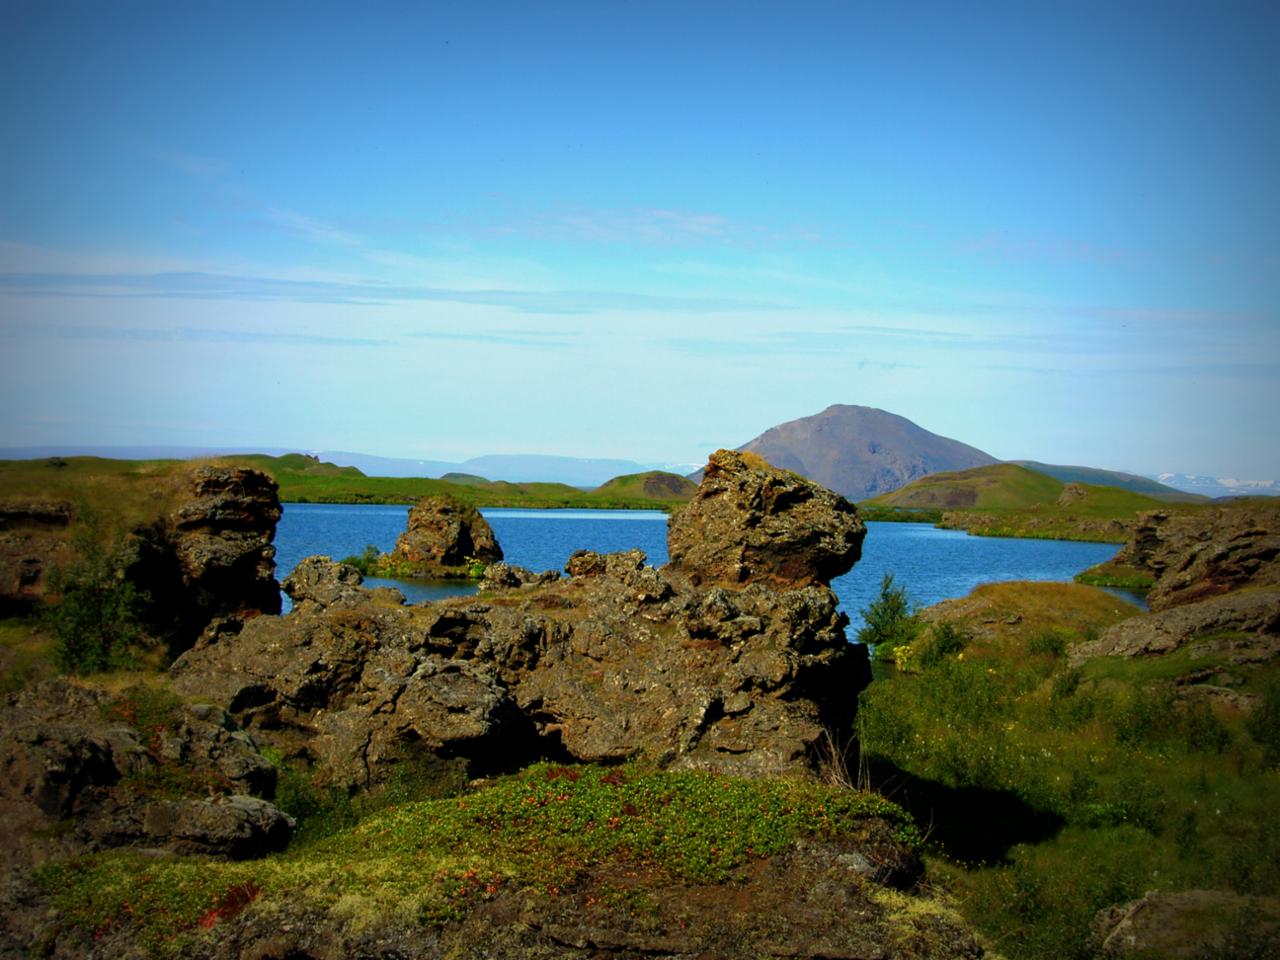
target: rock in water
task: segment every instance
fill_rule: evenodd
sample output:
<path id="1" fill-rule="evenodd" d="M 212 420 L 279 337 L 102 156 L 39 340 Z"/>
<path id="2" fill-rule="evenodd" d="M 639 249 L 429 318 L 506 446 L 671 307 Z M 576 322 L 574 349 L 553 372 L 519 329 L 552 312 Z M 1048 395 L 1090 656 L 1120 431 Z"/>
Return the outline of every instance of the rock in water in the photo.
<path id="1" fill-rule="evenodd" d="M 865 528 L 853 504 L 837 494 L 794 473 L 776 469 L 755 454 L 721 450 L 711 456 L 696 496 L 671 518 L 668 536 L 670 566 L 688 575 L 696 583 L 749 584 L 758 582 L 780 587 L 799 587 L 814 584 L 828 585 L 833 578 L 847 572 L 860 557 Z"/>
<path id="2" fill-rule="evenodd" d="M 475 508 L 447 495 L 423 498 L 410 510 L 407 530 L 399 538 L 391 555 L 391 561 L 405 564 L 417 575 L 429 575 L 440 572 L 443 568 L 462 567 L 474 559 L 486 563 L 503 560 L 503 553 L 488 523 Z"/>

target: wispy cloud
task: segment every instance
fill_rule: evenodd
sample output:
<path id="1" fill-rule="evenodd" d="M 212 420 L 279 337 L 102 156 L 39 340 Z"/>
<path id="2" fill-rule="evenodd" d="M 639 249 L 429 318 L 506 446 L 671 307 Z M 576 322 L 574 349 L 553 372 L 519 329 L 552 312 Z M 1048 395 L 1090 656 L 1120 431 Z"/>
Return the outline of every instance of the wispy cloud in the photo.
<path id="1" fill-rule="evenodd" d="M 229 165 L 221 159 L 196 155 L 173 150 L 155 152 L 154 157 L 164 164 L 194 178 L 205 180 L 215 180 L 226 174 Z"/>
<path id="2" fill-rule="evenodd" d="M 767 309 L 770 305 L 762 302 L 723 298 L 678 297 L 620 291 L 566 290 L 463 290 L 435 287 L 373 283 L 312 281 L 198 272 L 86 274 L 70 273 L 0 273 L 0 296 L 83 297 L 131 297 L 270 301 L 279 300 L 349 304 L 370 304 L 419 301 L 450 302 L 505 307 L 528 313 L 576 314 L 610 310 L 711 312 Z"/>
<path id="3" fill-rule="evenodd" d="M 417 331 L 405 335 L 417 339 L 537 348 L 542 349 L 559 349 L 570 345 L 577 337 L 569 333 L 559 332 L 555 333 L 534 331 L 453 332 L 431 331 Z"/>
<path id="4" fill-rule="evenodd" d="M 802 355 L 829 356 L 835 353 L 861 355 L 863 345 L 856 339 L 828 330 L 763 333 L 755 335 L 728 335 L 721 337 L 668 337 L 664 342 L 668 348 L 680 352 L 709 357 Z M 919 364 L 894 360 L 882 360 L 859 356 L 854 365 L 861 369 L 921 369 Z"/>
<path id="5" fill-rule="evenodd" d="M 1138 256 L 1137 252 L 1128 249 L 1094 242 L 1062 237 L 1042 237 L 1022 235 L 1005 230 L 996 229 L 960 241 L 958 247 L 961 253 L 991 257 L 1008 262 L 1040 261 L 1070 263 L 1112 264 L 1135 260 Z"/>
<path id="6" fill-rule="evenodd" d="M 263 213 L 264 222 L 268 227 L 314 242 L 347 246 L 361 246 L 364 242 L 363 238 L 340 228 L 326 221 L 279 207 L 268 207 Z"/>
<path id="7" fill-rule="evenodd" d="M 0 339 L 29 339 L 34 338 L 82 341 L 179 342 L 247 344 L 269 344 L 329 347 L 381 347 L 393 345 L 394 341 L 380 338 L 344 337 L 269 331 L 187 327 L 171 329 L 135 327 L 116 327 L 82 324 L 48 324 L 35 329 L 10 326 L 0 327 Z"/>
<path id="8" fill-rule="evenodd" d="M 782 244 L 814 244 L 828 240 L 818 227 L 795 224 L 774 224 L 750 221 L 711 211 L 659 207 L 597 208 L 568 206 L 542 210 L 509 212 L 492 218 L 448 223 L 418 223 L 415 228 L 429 234 L 522 237 L 547 242 L 605 245 L 635 245 L 669 247 L 730 246 L 753 247 Z"/>

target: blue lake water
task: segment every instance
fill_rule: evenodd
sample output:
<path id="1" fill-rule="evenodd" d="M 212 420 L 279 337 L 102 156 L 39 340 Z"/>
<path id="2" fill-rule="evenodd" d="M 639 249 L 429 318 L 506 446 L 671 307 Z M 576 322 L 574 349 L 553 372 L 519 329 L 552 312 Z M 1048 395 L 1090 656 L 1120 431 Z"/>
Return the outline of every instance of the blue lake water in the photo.
<path id="1" fill-rule="evenodd" d="M 965 595 L 980 583 L 1014 580 L 1069 581 L 1079 571 L 1114 556 L 1118 545 L 1044 540 L 975 537 L 922 524 L 870 522 L 861 561 L 832 585 L 851 620 L 850 638 L 861 623 L 860 611 L 877 595 L 883 574 L 890 572 L 919 607 Z M 653 511 L 483 509 L 483 514 L 494 530 L 508 562 L 535 570 L 561 569 L 574 550 L 589 549 L 604 553 L 639 547 L 654 566 L 666 563 L 666 514 Z M 303 557 L 322 553 L 337 559 L 361 553 L 368 543 L 388 552 L 407 525 L 407 506 L 286 504 L 276 533 L 277 574 L 282 580 Z M 474 583 L 431 584 L 370 580 L 371 584 L 395 585 L 411 602 L 474 592 Z"/>

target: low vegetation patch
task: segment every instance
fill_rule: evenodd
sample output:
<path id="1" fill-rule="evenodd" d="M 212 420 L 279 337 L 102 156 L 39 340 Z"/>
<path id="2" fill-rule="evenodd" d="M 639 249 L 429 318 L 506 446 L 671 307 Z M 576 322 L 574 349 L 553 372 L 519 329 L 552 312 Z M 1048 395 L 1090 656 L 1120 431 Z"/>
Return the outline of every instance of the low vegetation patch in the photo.
<path id="1" fill-rule="evenodd" d="M 935 831 L 933 874 L 950 887 L 967 918 L 1010 958 L 1086 958 L 1089 924 L 1098 909 L 1157 890 L 1204 888 L 1273 895 L 1280 891 L 1280 824 L 1271 812 L 1279 777 L 1280 695 L 1275 666 L 1230 664 L 1225 655 L 1185 650 L 1164 658 L 1092 660 L 1077 668 L 1069 666 L 1069 650 L 1125 615 L 1113 596 L 1076 585 L 1000 584 L 930 610 L 921 617 L 967 637 L 956 651 L 909 662 L 909 668 L 874 682 L 861 699 L 858 724 L 864 758 L 874 778 L 890 790 L 897 788 L 920 823 L 963 824 L 964 831 Z M 1263 701 L 1250 714 L 1196 689 L 1203 682 L 1260 692 Z M 1028 835 L 1014 832 L 1013 823 L 1049 825 Z M 977 848 L 959 843 L 976 832 L 989 842 Z"/>
<path id="2" fill-rule="evenodd" d="M 918 833 L 901 809 L 878 795 L 791 781 L 746 781 L 696 773 L 651 773 L 628 767 L 570 767 L 542 764 L 463 796 L 398 804 L 371 815 L 351 828 L 294 847 L 286 854 L 252 862 L 212 862 L 188 858 L 157 859 L 125 852 L 96 855 L 41 867 L 37 878 L 59 909 L 58 921 L 94 938 L 124 929 L 155 954 L 180 956 L 195 937 L 216 936 L 216 927 L 237 913 L 300 898 L 332 914 L 373 913 L 435 925 L 460 916 L 473 904 L 509 890 L 553 897 L 571 888 L 590 869 L 611 861 L 639 865 L 659 883 L 663 877 L 697 883 L 721 883 L 747 861 L 778 853 L 805 835 L 856 834 L 870 816 L 890 820 L 902 842 L 918 844 Z"/>

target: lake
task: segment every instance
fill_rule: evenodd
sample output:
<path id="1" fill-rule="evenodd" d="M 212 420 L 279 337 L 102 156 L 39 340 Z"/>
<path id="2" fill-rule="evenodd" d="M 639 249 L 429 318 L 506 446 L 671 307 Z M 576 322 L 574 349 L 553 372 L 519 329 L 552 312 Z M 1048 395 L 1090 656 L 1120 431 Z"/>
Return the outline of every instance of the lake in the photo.
<path id="1" fill-rule="evenodd" d="M 1119 545 L 1046 540 L 974 537 L 962 532 L 937 529 L 928 524 L 869 522 L 861 562 L 831 584 L 851 620 L 850 638 L 861 624 L 861 611 L 877 596 L 883 573 L 891 573 L 919 607 L 968 594 L 979 583 L 1015 580 L 1070 581 L 1077 572 L 1113 556 Z M 666 514 L 657 511 L 599 510 L 530 510 L 485 508 L 481 512 L 493 528 L 508 562 L 534 570 L 561 569 L 575 549 L 590 549 L 601 553 L 640 548 L 655 566 L 666 562 Z M 276 533 L 277 574 L 282 580 L 302 558 L 319 553 L 339 559 L 361 553 L 368 543 L 388 552 L 407 525 L 408 506 L 301 504 L 286 504 Z M 366 583 L 397 586 L 411 602 L 476 592 L 474 583 L 424 584 L 370 579 Z"/>

